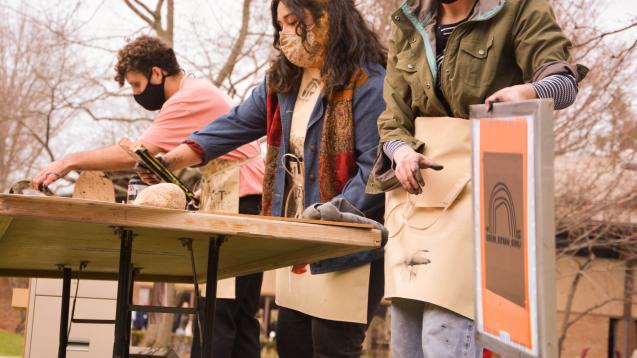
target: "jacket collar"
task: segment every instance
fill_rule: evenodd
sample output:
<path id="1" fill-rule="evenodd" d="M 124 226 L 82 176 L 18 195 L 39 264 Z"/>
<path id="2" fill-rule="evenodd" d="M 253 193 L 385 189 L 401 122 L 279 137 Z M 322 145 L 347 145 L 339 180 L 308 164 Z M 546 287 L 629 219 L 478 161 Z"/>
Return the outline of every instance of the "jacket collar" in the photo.
<path id="1" fill-rule="evenodd" d="M 404 7 L 410 10 L 413 15 L 416 16 L 419 21 L 423 22 L 424 19 L 430 17 L 431 14 L 436 12 L 439 4 L 439 0 L 407 0 Z M 497 14 L 507 0 L 479 0 L 474 13 L 471 18 L 473 20 L 482 20 Z"/>

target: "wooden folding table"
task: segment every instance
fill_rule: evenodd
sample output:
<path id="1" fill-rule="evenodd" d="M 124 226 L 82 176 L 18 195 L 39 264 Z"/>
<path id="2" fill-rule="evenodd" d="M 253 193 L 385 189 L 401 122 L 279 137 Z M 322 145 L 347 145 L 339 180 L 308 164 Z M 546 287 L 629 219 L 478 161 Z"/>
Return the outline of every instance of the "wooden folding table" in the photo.
<path id="1" fill-rule="evenodd" d="M 117 280 L 118 286 L 113 357 L 120 358 L 128 357 L 130 333 L 130 311 L 176 313 L 178 308 L 136 306 L 132 304 L 132 287 L 134 281 L 176 282 L 193 283 L 198 296 L 198 282 L 214 283 L 206 285 L 206 297 L 216 297 L 216 280 L 344 255 L 381 247 L 381 233 L 368 225 L 278 219 L 258 216 L 211 214 L 55 197 L 35 197 L 0 194 L 0 276 L 18 277 L 63 278 L 59 357 L 65 357 L 66 351 L 71 279 L 79 276 L 88 279 Z M 211 357 L 215 299 L 207 299 L 205 307 L 201 333 L 203 357 Z"/>

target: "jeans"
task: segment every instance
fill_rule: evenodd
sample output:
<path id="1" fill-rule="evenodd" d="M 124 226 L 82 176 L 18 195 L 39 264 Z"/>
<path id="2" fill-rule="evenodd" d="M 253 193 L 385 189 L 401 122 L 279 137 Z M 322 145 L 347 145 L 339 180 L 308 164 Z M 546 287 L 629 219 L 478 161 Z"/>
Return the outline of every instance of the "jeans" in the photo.
<path id="1" fill-rule="evenodd" d="M 476 347 L 474 325 L 472 320 L 436 305 L 414 300 L 397 298 L 392 300 L 391 313 L 391 345 L 393 358 L 475 358 L 481 356 Z"/>
<path id="2" fill-rule="evenodd" d="M 279 312 L 277 324 L 277 351 L 280 358 L 357 358 L 361 356 L 363 342 L 367 328 L 370 323 L 383 295 L 384 285 L 383 259 L 371 261 L 370 274 L 370 280 L 368 296 L 368 324 L 364 324 L 326 320 L 311 316 L 295 310 L 279 307 Z"/>

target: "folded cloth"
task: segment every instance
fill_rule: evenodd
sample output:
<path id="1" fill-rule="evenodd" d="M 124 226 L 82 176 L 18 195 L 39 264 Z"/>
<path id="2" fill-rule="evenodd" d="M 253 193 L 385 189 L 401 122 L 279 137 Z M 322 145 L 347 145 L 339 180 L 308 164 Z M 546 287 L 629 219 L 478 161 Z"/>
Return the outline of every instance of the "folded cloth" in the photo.
<path id="1" fill-rule="evenodd" d="M 316 203 L 311 205 L 304 210 L 302 214 L 302 219 L 331 221 L 370 224 L 376 229 L 380 230 L 382 235 L 381 242 L 383 248 L 388 241 L 388 231 L 383 225 L 376 221 L 368 218 L 357 208 L 344 198 L 335 198 L 326 203 Z M 307 264 L 301 264 L 292 266 L 292 272 L 296 274 L 301 274 L 305 273 Z"/>
<path id="2" fill-rule="evenodd" d="M 320 220 L 331 221 L 370 224 L 376 229 L 380 230 L 382 234 L 382 246 L 384 246 L 388 239 L 388 231 L 383 225 L 376 221 L 368 218 L 357 208 L 344 198 L 338 197 L 326 203 L 316 203 L 306 208 L 301 216 L 305 219 Z"/>

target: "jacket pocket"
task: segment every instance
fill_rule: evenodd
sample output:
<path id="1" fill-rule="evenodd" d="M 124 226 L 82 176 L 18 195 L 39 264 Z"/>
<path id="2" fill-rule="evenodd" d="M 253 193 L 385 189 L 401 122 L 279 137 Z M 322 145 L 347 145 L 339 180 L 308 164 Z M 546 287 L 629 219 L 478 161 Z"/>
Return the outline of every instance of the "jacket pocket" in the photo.
<path id="1" fill-rule="evenodd" d="M 460 43 L 460 52 L 457 65 L 460 74 L 467 85 L 474 87 L 485 87 L 490 85 L 495 74 L 495 69 L 488 65 L 488 60 L 492 51 L 494 39 L 491 37 L 485 41 L 479 42 L 465 41 Z"/>
<path id="2" fill-rule="evenodd" d="M 409 51 L 405 52 L 402 52 L 397 55 L 397 60 L 395 68 L 397 73 L 408 86 L 411 93 L 411 103 L 406 103 L 412 107 L 420 107 L 424 109 L 426 101 L 426 96 L 423 84 L 423 80 L 421 77 L 425 75 L 424 71 L 425 69 L 419 67 L 423 65 L 419 63 L 419 58 Z"/>
<path id="3" fill-rule="evenodd" d="M 397 70 L 408 73 L 413 73 L 417 72 L 416 64 L 414 59 L 410 57 L 402 57 L 401 59 L 400 55 L 397 60 L 396 67 Z"/>

